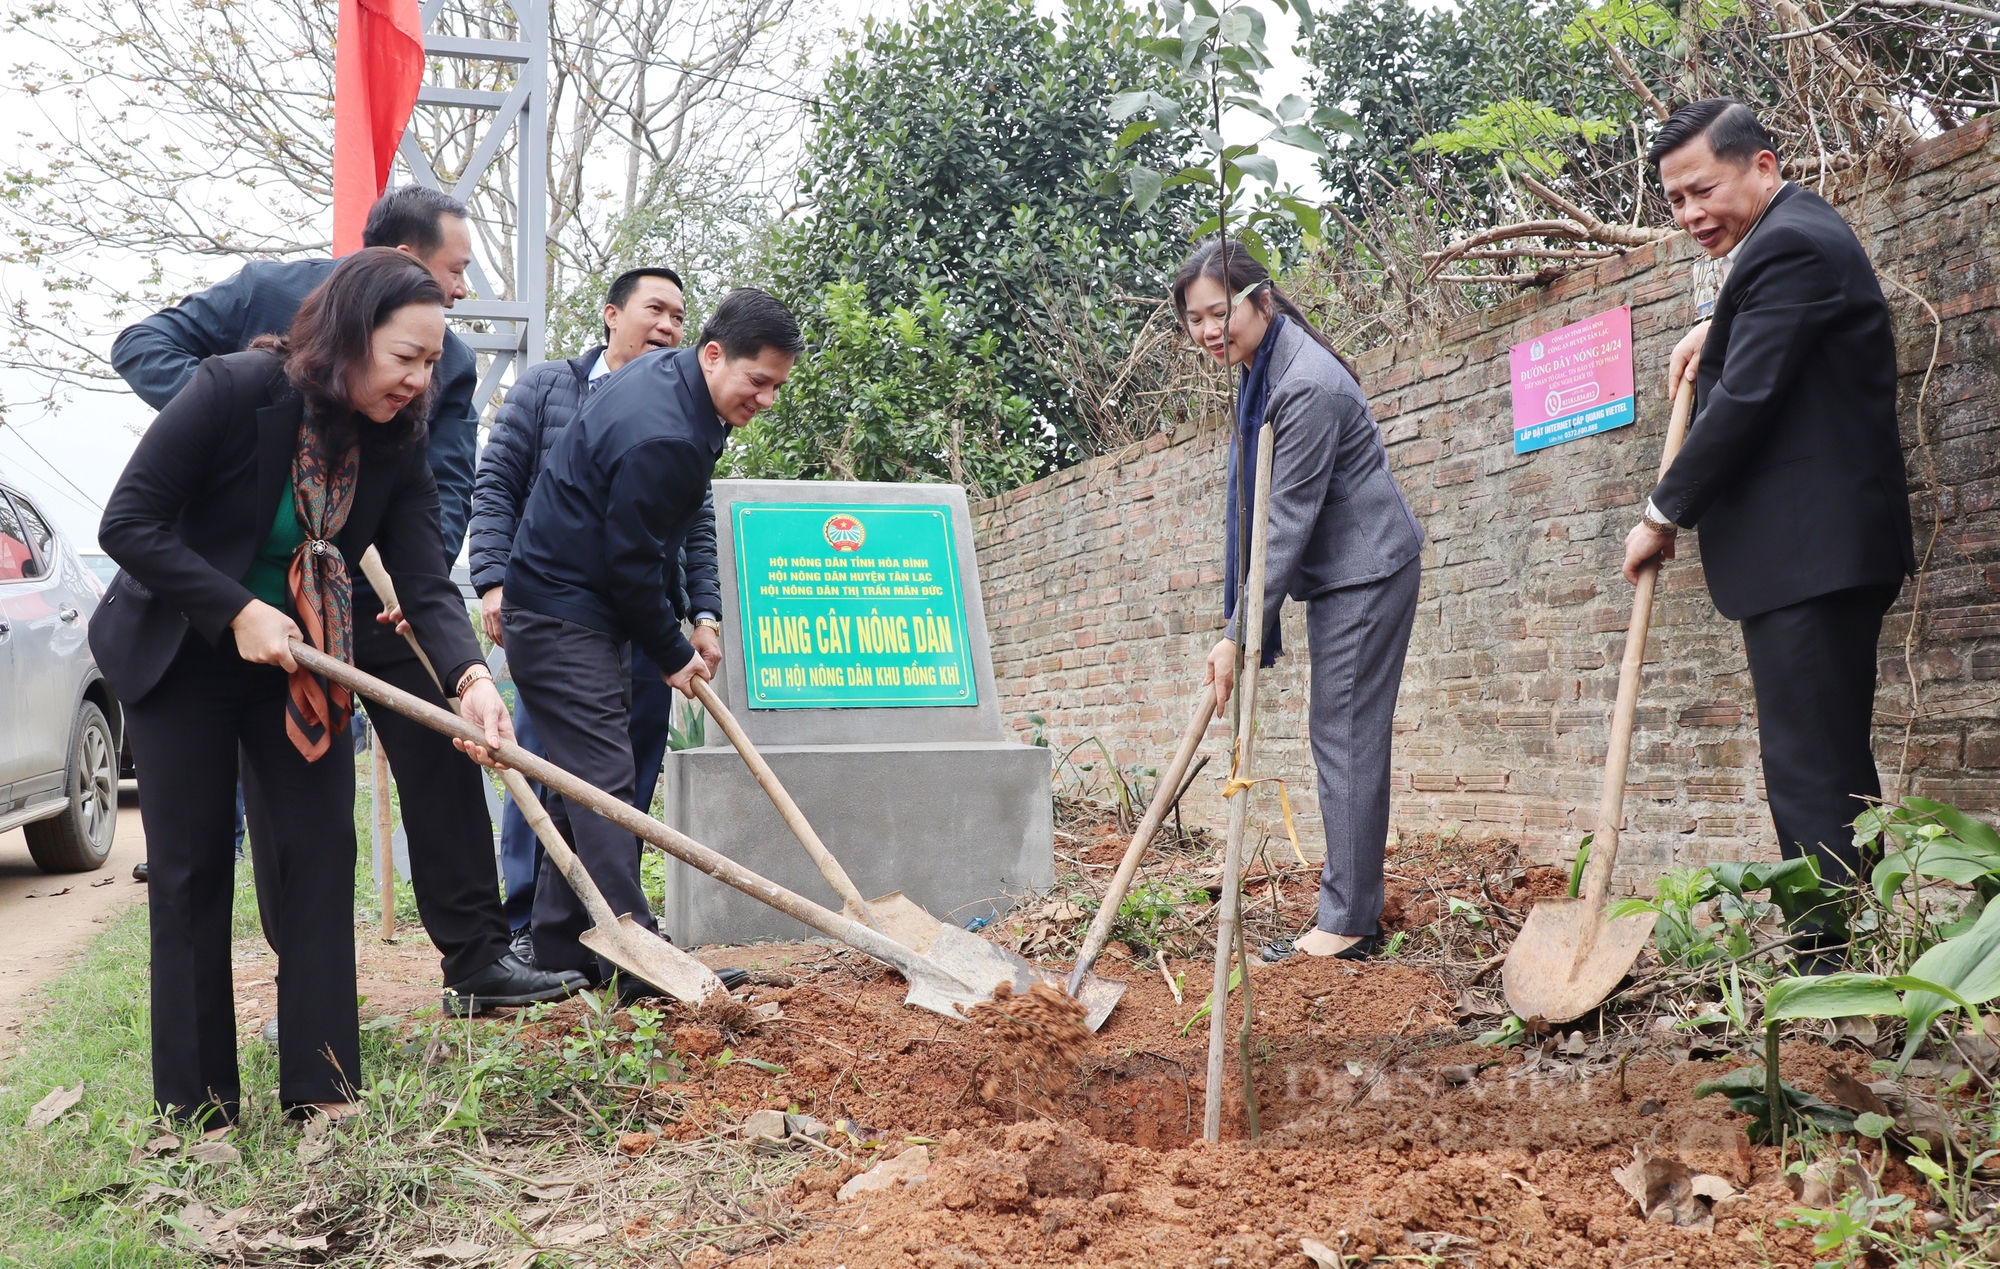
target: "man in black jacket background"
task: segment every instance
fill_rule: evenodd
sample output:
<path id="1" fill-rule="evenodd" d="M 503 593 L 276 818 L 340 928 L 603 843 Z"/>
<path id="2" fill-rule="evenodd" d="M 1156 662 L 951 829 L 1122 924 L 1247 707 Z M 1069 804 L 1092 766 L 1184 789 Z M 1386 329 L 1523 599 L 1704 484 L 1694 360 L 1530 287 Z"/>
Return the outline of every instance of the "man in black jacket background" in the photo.
<path id="1" fill-rule="evenodd" d="M 492 1005 L 520 1004 L 567 995 L 572 980 L 536 969 L 513 956 L 498 892 L 482 772 L 454 749 L 447 738 L 390 710 L 369 710 L 395 773 L 409 839 L 413 887 L 424 926 L 442 953 L 446 1008 L 459 1015 Z M 302 300 L 333 272 L 333 259 L 252 262 L 229 279 L 123 330 L 113 344 L 112 363 L 141 399 L 160 409 L 185 386 L 205 358 L 239 352 L 260 335 L 287 333 Z M 460 550 L 467 520 L 477 442 L 476 361 L 465 341 L 446 333 L 428 425 L 428 460 L 438 487 L 443 550 L 447 568 Z M 403 249 L 427 266 L 442 288 L 447 306 L 468 294 L 464 275 L 472 257 L 466 206 L 440 191 L 410 184 L 388 192 L 369 210 L 362 244 Z M 371 591 L 357 578 L 353 596 L 354 661 L 358 668 L 441 707 L 445 700 Z M 252 840 L 271 837 L 267 808 L 246 768 L 245 807 Z M 260 870 L 256 878 L 267 937 L 275 948 L 276 880 Z"/>
<path id="2" fill-rule="evenodd" d="M 1694 379 L 1698 405 L 1682 450 L 1655 488 L 1626 542 L 1626 576 L 1656 555 L 1671 559 L 1677 528 L 1697 528 L 1707 586 L 1720 613 L 1741 623 L 1753 686 L 1769 804 L 1784 856 L 1812 855 L 1827 882 L 1851 886 L 1866 875 L 1849 826 L 1881 788 L 1870 742 L 1882 620 L 1915 565 L 1904 463 L 1896 414 L 1896 355 L 1889 313 L 1867 252 L 1835 210 L 1815 194 L 1781 178 L 1772 140 L 1747 105 L 1715 98 L 1681 108 L 1663 125 L 1648 153 L 1681 226 L 1727 270 L 1712 319 L 1683 338 L 1672 359 L 1668 384 Z M 1810 933 L 1815 971 L 1837 964 L 1845 937 L 1830 910 L 1787 912 L 1793 930 Z"/>
<path id="3" fill-rule="evenodd" d="M 501 621 L 506 570 L 521 512 L 551 448 L 590 394 L 631 361 L 651 350 L 679 348 L 687 308 L 680 275 L 662 266 L 647 266 L 624 271 L 608 287 L 602 312 L 605 342 L 574 358 L 540 363 L 519 376 L 496 416 L 481 455 L 475 487 L 469 550 L 472 583 L 482 599 L 482 622 L 489 637 L 504 645 Z M 670 589 L 681 617 L 696 624 L 689 638 L 714 669 L 720 662 L 720 599 L 712 502 L 706 502 L 673 565 Z M 634 806 L 647 812 L 662 766 L 672 722 L 672 691 L 642 649 L 632 649 L 630 737 L 635 759 Z M 528 929 L 542 852 L 538 840 L 510 796 L 501 817 L 501 850 L 508 920 L 513 929 L 515 954 L 533 960 Z M 513 718 L 518 744 L 541 755 L 540 739 L 526 705 L 518 701 Z"/>
<path id="4" fill-rule="evenodd" d="M 710 665 L 683 633 L 670 579 L 676 557 L 709 499 L 711 475 L 732 427 L 742 427 L 773 404 L 803 345 L 796 322 L 780 302 L 762 291 L 743 287 L 724 297 L 692 350 L 647 352 L 610 377 L 556 440 L 517 527 L 505 579 L 502 619 L 513 678 L 553 763 L 628 802 L 633 798 L 634 762 L 629 736 L 628 643 L 647 654 L 674 688 L 688 694 L 694 678 L 712 678 Z M 615 912 L 658 930 L 640 882 L 639 842 L 632 833 L 593 813 L 572 814 L 559 797 L 548 808 Z M 612 971 L 579 943 L 590 917 L 546 861 L 535 894 L 532 936 L 537 965 L 584 971 L 603 981 Z M 644 984 L 626 983 L 627 1000 L 649 992 Z"/>

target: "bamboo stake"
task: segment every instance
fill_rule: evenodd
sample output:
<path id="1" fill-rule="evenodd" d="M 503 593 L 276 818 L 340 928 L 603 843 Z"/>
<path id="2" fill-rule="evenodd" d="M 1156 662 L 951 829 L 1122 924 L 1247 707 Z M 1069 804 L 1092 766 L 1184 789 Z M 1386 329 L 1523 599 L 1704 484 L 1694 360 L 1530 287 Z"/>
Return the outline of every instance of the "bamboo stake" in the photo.
<path id="1" fill-rule="evenodd" d="M 1241 654 L 1235 770 L 1231 781 L 1230 816 L 1225 849 L 1212 995 L 1203 1135 L 1209 1141 L 1220 1140 L 1222 1091 L 1227 1038 L 1226 1009 L 1229 973 L 1236 951 L 1240 909 L 1241 848 L 1247 821 L 1249 788 L 1238 783 L 1251 778 L 1254 743 L 1255 696 L 1262 653 L 1264 595 L 1270 487 L 1274 448 L 1274 429 L 1266 425 L 1259 434 L 1256 490 L 1252 511 L 1252 538 L 1245 576 L 1244 599 L 1237 607 Z M 1243 966 L 1243 987 L 1248 1001 L 1248 965 Z M 1255 1093 L 1246 1087 L 1247 1098 Z"/>
<path id="2" fill-rule="evenodd" d="M 395 872 L 393 852 L 393 813 L 391 803 L 391 783 L 387 756 L 379 735 L 371 720 L 373 796 L 381 914 L 381 939 L 386 942 L 393 941 L 396 931 L 395 906 Z"/>

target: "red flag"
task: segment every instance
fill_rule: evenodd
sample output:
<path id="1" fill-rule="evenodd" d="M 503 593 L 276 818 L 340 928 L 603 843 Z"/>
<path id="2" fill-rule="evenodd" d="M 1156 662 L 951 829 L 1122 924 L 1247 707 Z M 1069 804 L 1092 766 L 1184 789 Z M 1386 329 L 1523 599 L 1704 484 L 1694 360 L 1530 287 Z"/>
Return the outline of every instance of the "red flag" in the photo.
<path id="1" fill-rule="evenodd" d="M 410 117 L 423 75 L 424 55 L 418 0 L 340 0 L 336 53 L 333 174 L 334 208 L 333 252 L 337 257 L 359 249 L 368 210 L 385 189 L 397 147 Z"/>

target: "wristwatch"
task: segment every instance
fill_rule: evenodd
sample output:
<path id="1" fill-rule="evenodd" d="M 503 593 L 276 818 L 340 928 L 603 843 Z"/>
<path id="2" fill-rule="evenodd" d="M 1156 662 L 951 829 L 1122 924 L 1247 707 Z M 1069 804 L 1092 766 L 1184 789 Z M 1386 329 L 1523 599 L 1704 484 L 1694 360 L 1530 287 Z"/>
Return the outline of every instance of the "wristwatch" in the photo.
<path id="1" fill-rule="evenodd" d="M 720 633 L 722 627 L 720 621 L 716 618 L 706 614 L 695 616 L 692 623 L 696 627 L 706 627 Z"/>
<path id="2" fill-rule="evenodd" d="M 467 669 L 457 682 L 455 695 L 462 697 L 472 684 L 481 680 L 492 681 L 494 677 L 489 667 L 482 663 L 475 663 Z"/>
<path id="3" fill-rule="evenodd" d="M 1659 531 L 1670 533 L 1677 532 L 1678 525 L 1660 513 L 1649 497 L 1642 508 L 1642 522 Z"/>

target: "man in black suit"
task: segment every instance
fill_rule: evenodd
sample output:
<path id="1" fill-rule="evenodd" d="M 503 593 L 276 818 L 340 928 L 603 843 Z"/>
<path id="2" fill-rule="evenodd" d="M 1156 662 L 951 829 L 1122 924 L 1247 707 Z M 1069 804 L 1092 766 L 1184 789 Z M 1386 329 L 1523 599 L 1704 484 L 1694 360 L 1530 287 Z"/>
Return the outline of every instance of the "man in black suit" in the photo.
<path id="1" fill-rule="evenodd" d="M 677 555 L 709 502 L 711 475 L 733 429 L 772 405 L 804 345 L 795 320 L 780 302 L 760 289 L 738 288 L 722 299 L 693 349 L 647 351 L 606 380 L 554 442 L 515 530 L 506 573 L 501 617 L 514 681 L 538 727 L 550 761 L 626 802 L 632 801 L 636 772 L 629 732 L 631 646 L 645 653 L 671 688 L 691 695 L 693 678 L 712 678 L 713 668 L 682 630 L 675 577 Z M 573 813 L 558 796 L 547 807 L 614 912 L 658 929 L 641 884 L 639 841 L 631 832 L 593 813 Z M 545 856 L 534 894 L 532 941 L 538 966 L 585 972 L 602 983 L 613 970 L 581 944 L 589 916 Z M 653 993 L 646 984 L 626 981 L 620 995 L 626 1002 Z"/>
<path id="2" fill-rule="evenodd" d="M 1681 452 L 1656 486 L 1626 542 L 1626 576 L 1655 556 L 1672 558 L 1676 530 L 1697 527 L 1708 588 L 1720 613 L 1741 623 L 1753 683 L 1768 798 L 1784 856 L 1812 855 L 1827 882 L 1851 886 L 1866 874 L 1849 826 L 1881 788 L 1870 745 L 1882 617 L 1915 566 L 1904 464 L 1896 414 L 1896 355 L 1889 313 L 1867 252 L 1835 210 L 1812 192 L 1782 179 L 1771 138 L 1747 105 L 1715 98 L 1681 108 L 1663 125 L 1648 154 L 1681 226 L 1726 270 L 1712 319 L 1686 336 L 1674 352 L 1668 382 L 1695 381 L 1697 409 Z M 1786 913 L 1820 970 L 1839 962 L 1845 937 L 1830 907 Z"/>
<path id="3" fill-rule="evenodd" d="M 395 773 L 411 847 L 412 880 L 423 925 L 443 955 L 444 1004 L 454 1014 L 565 996 L 573 980 L 529 966 L 512 953 L 499 890 L 482 775 L 444 736 L 388 710 L 369 710 Z M 258 336 L 287 332 L 303 299 L 333 273 L 336 260 L 253 261 L 235 275 L 123 330 L 113 344 L 112 363 L 140 398 L 161 409 L 193 378 L 203 359 L 239 352 Z M 428 461 L 438 487 L 443 553 L 447 569 L 460 551 L 468 519 L 477 445 L 476 361 L 465 341 L 447 332 L 435 375 L 439 382 L 428 421 Z M 468 294 L 464 276 L 472 258 L 467 208 L 443 192 L 411 184 L 388 192 L 370 209 L 362 244 L 404 250 L 429 268 L 449 305 Z M 441 707 L 445 701 L 401 633 L 409 628 L 357 578 L 354 583 L 354 661 L 358 668 Z M 243 790 L 252 848 L 272 839 L 268 809 L 246 764 Z M 256 866 L 260 913 L 274 948 L 279 904 L 273 868 Z"/>

